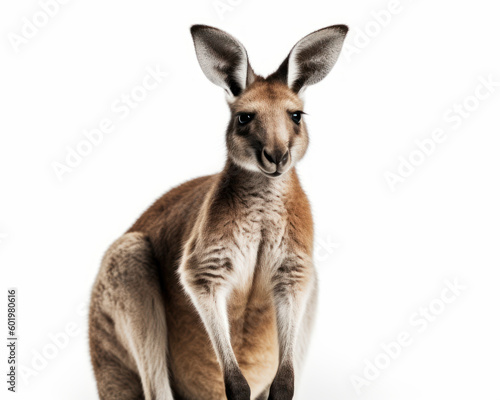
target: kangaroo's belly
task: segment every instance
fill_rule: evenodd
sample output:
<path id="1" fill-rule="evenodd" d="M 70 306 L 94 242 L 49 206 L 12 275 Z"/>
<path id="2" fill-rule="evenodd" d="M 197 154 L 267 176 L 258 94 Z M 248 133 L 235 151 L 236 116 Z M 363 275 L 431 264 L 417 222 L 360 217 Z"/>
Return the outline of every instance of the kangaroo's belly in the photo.
<path id="1" fill-rule="evenodd" d="M 173 389 L 179 399 L 192 400 L 219 400 L 226 399 L 222 373 L 214 351 L 205 329 L 193 306 L 187 301 L 182 304 L 182 311 L 178 308 L 181 304 L 176 304 L 176 310 L 167 310 L 169 353 L 169 363 Z M 229 314 L 232 346 L 242 372 L 251 388 L 252 399 L 256 398 L 270 386 L 277 371 L 279 356 L 274 306 L 271 299 L 252 288 L 250 293 L 235 293 L 229 303 Z"/>

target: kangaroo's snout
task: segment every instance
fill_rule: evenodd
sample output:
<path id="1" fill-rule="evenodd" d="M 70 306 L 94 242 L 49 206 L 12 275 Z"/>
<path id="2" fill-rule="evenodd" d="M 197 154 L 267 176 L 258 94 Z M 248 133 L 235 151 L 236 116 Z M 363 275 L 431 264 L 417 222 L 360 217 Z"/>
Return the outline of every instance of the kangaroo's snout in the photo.
<path id="1" fill-rule="evenodd" d="M 281 173 L 285 172 L 289 164 L 290 159 L 290 153 L 288 149 L 284 149 L 276 148 L 278 149 L 263 148 L 261 155 L 261 163 L 265 173 L 272 174 L 277 173 L 281 174 Z"/>

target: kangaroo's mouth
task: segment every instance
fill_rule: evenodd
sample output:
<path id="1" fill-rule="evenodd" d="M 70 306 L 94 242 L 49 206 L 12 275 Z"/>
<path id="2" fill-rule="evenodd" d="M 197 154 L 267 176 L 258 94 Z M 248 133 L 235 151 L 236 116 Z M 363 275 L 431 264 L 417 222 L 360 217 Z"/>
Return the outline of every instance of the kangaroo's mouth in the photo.
<path id="1" fill-rule="evenodd" d="M 263 174 L 269 177 L 278 177 L 282 175 L 286 171 L 279 172 L 281 171 L 276 170 L 275 172 L 269 172 L 264 170 L 263 168 L 259 167 L 259 168 Z"/>

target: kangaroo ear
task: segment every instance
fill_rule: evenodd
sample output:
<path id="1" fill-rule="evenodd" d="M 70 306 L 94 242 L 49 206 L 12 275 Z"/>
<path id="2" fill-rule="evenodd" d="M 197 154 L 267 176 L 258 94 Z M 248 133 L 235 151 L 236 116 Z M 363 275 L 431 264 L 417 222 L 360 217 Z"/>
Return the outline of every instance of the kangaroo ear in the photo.
<path id="1" fill-rule="evenodd" d="M 285 81 L 291 89 L 298 93 L 306 87 L 322 80 L 332 69 L 338 58 L 345 38 L 349 28 L 345 25 L 334 25 L 314 32 L 301 39 L 292 49 L 288 56 L 278 69 L 273 75 L 273 78 Z"/>
<path id="2" fill-rule="evenodd" d="M 249 63 L 247 53 L 245 49 L 241 43 L 233 37 L 225 32 L 213 27 L 202 25 L 193 25 L 191 31 L 197 57 L 202 70 L 209 80 L 215 84 L 225 89 L 229 97 L 238 96 L 256 78 Z"/>

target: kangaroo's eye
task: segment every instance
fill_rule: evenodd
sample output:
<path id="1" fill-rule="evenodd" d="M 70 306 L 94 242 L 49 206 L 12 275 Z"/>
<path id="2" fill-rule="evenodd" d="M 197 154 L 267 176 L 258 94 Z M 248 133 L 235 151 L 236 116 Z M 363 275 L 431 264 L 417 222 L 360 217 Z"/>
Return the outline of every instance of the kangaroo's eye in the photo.
<path id="1" fill-rule="evenodd" d="M 293 112 L 292 114 L 291 112 L 291 117 L 292 121 L 298 125 L 300 123 L 301 119 L 302 112 Z"/>
<path id="2" fill-rule="evenodd" d="M 239 114 L 238 115 L 238 121 L 239 125 L 244 125 L 248 123 L 254 118 L 254 114 L 250 113 L 241 113 Z"/>

